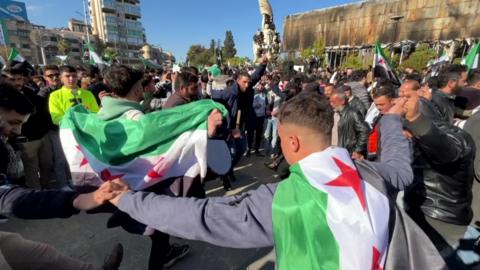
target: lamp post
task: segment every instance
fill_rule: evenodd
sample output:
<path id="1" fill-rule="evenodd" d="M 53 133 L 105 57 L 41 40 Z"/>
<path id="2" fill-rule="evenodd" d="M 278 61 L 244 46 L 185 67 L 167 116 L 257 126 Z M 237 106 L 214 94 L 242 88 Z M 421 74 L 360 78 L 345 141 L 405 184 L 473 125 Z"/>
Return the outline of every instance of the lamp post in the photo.
<path id="1" fill-rule="evenodd" d="M 392 41 L 393 45 L 397 39 L 398 33 L 398 22 L 405 17 L 401 15 L 396 15 L 391 17 L 390 16 L 390 21 L 391 19 L 394 23 L 394 31 L 393 42 Z M 392 49 L 391 58 L 393 62 L 394 48 L 392 45 Z M 402 59 L 399 60 L 402 61 Z M 403 48 L 402 49 L 403 51 Z"/>

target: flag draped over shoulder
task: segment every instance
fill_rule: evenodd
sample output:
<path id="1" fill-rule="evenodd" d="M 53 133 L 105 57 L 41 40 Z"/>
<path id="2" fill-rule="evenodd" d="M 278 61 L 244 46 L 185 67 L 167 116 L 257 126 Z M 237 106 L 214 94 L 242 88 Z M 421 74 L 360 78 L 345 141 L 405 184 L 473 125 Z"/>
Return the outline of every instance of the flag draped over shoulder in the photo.
<path id="1" fill-rule="evenodd" d="M 357 269 L 380 270 L 385 265 L 389 236 L 389 227 L 390 205 L 389 199 L 381 192 L 360 177 L 354 164 L 346 150 L 341 148 L 332 147 L 319 153 L 312 154 L 290 168 L 291 174 L 289 178 L 279 184 L 274 196 L 272 214 L 273 220 L 273 230 L 278 269 L 282 270 L 293 269 L 307 270 L 312 269 Z"/>
<path id="2" fill-rule="evenodd" d="M 132 189 L 140 190 L 166 179 L 181 176 L 195 177 L 199 175 L 205 177 L 207 169 L 207 120 L 210 113 L 213 109 L 219 109 L 225 116 L 228 111 L 220 104 L 207 99 L 185 105 L 144 115 L 138 121 L 122 118 L 105 121 L 98 118 L 96 114 L 88 111 L 81 105 L 76 106 L 67 111 L 61 123 L 60 130 L 60 136 L 62 144 L 72 175 L 73 180 L 75 185 L 88 185 L 99 186 L 102 182 L 120 178 L 124 179 Z"/>
<path id="3" fill-rule="evenodd" d="M 468 68 L 468 72 L 472 71 L 471 70 L 479 68 L 480 48 L 480 42 L 473 46 L 472 48 L 467 55 L 462 61 L 462 64 L 467 66 Z"/>
<path id="4" fill-rule="evenodd" d="M 384 78 L 390 81 L 394 84 L 397 85 L 401 85 L 401 81 L 400 80 L 392 69 L 390 64 L 386 58 L 380 43 L 377 41 L 375 45 L 374 58 L 373 64 L 374 72 L 374 77 L 377 78 Z"/>

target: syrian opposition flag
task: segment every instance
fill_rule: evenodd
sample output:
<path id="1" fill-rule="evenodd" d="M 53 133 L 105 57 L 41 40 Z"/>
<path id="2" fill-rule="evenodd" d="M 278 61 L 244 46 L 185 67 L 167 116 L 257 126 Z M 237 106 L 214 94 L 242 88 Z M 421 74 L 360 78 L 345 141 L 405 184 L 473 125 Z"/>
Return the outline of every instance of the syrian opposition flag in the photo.
<path id="1" fill-rule="evenodd" d="M 380 42 L 377 41 L 375 45 L 374 59 L 373 63 L 374 73 L 374 77 L 377 78 L 385 78 L 390 81 L 394 84 L 397 85 L 401 85 L 401 82 L 395 73 L 392 69 L 391 66 L 386 58 L 382 48 Z"/>
<path id="2" fill-rule="evenodd" d="M 88 112 L 82 105 L 76 106 L 67 111 L 61 123 L 60 130 L 60 136 L 63 148 L 72 174 L 72 178 L 75 186 L 99 186 L 105 181 L 121 178 L 127 182 L 132 189 L 141 190 L 168 178 L 183 176 L 194 178 L 199 175 L 203 178 L 207 171 L 207 158 L 210 162 L 207 156 L 207 120 L 210 113 L 213 109 L 219 109 L 225 116 L 227 112 L 224 106 L 211 100 L 204 100 L 185 105 L 144 115 L 138 121 L 122 118 L 106 121 L 100 120 L 95 113 Z M 212 153 L 225 161 L 224 153 Z M 227 158 L 230 162 L 228 150 L 225 145 Z"/>
<path id="3" fill-rule="evenodd" d="M 87 44 L 87 46 L 89 53 L 89 60 L 91 65 L 107 65 L 107 64 L 95 51 L 92 45 L 91 44 Z"/>
<path id="4" fill-rule="evenodd" d="M 340 269 L 356 269 L 379 270 L 384 268 L 389 240 L 389 226 L 390 206 L 389 199 L 373 186 L 361 178 L 347 151 L 341 148 L 331 147 L 321 152 L 313 154 L 290 167 L 291 174 L 289 178 L 279 184 L 275 192 L 272 208 L 274 242 L 277 258 L 277 265 L 279 270 L 300 269 L 327 269 L 331 270 Z"/>
<path id="5" fill-rule="evenodd" d="M 466 65 L 468 68 L 468 72 L 472 71 L 471 70 L 479 68 L 480 47 L 480 42 L 473 46 L 472 48 L 467 55 L 462 61 L 462 65 Z"/>
<path id="6" fill-rule="evenodd" d="M 8 61 L 14 61 L 21 62 L 25 62 L 26 60 L 15 47 L 12 47 L 9 53 L 8 57 Z"/>

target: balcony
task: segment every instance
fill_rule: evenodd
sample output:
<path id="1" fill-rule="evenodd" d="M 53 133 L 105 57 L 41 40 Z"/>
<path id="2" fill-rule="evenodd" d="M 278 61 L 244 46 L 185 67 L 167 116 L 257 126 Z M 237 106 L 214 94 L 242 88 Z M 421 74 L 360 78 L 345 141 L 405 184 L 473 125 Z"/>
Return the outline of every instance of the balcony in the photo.
<path id="1" fill-rule="evenodd" d="M 102 0 L 102 6 L 101 6 L 103 11 L 106 12 L 115 12 L 116 10 L 116 1 L 114 0 Z"/>

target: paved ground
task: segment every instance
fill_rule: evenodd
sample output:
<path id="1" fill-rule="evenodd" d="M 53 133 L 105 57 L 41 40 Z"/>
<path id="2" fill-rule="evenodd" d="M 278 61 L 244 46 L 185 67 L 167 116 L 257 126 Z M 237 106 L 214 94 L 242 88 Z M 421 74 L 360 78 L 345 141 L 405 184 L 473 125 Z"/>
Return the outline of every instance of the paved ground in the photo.
<path id="1" fill-rule="evenodd" d="M 125 249 L 125 255 L 121 269 L 127 270 L 136 269 L 147 269 L 147 265 L 150 247 L 150 242 L 148 238 L 136 235 L 131 235 L 120 229 L 106 229 L 105 225 L 109 215 L 105 214 L 88 215 L 81 214 L 68 219 L 36 220 L 32 221 L 20 220 L 10 220 L 6 223 L 0 225 L 0 230 L 21 233 L 25 238 L 48 243 L 65 253 L 73 257 L 100 265 L 115 243 L 119 242 L 123 244 Z M 222 248 L 199 242 L 174 239 L 173 242 L 190 244 L 192 248 L 190 253 L 186 258 L 175 265 L 172 269 L 245 269 L 253 263 L 257 264 L 248 269 L 274 269 L 273 264 L 260 259 L 272 251 L 272 248 L 242 250 Z M 237 182 L 233 183 L 234 190 L 230 191 L 226 195 L 231 195 L 255 188 L 264 183 L 274 182 L 279 180 L 278 176 L 272 175 L 273 172 L 265 168 L 263 164 L 267 158 L 251 157 L 242 160 L 236 170 Z M 208 196 L 221 196 L 226 194 L 219 180 L 215 180 L 206 183 Z"/>

